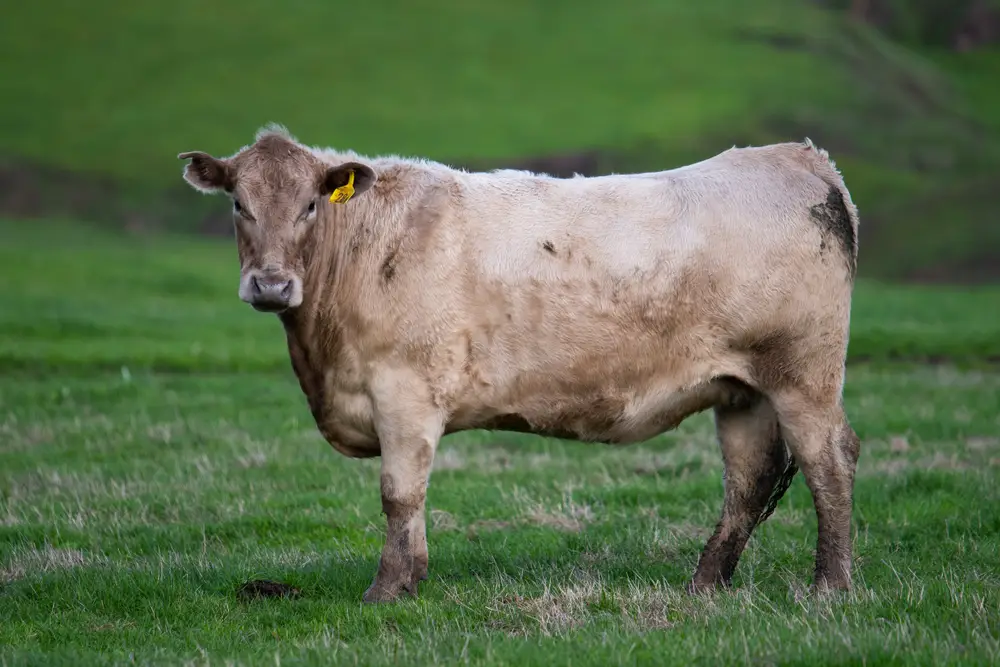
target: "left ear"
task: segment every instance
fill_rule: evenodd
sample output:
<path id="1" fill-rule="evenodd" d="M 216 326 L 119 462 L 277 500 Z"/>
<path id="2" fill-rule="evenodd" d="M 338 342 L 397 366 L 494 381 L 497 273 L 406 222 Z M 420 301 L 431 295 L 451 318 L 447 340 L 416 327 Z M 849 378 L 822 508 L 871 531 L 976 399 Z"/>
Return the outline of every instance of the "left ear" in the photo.
<path id="1" fill-rule="evenodd" d="M 353 197 L 359 196 L 371 188 L 377 182 L 377 176 L 374 170 L 363 163 L 351 161 L 328 169 L 322 177 L 319 189 L 321 195 L 326 196 L 331 194 L 335 190 L 348 184 L 352 171 L 354 175 L 353 186 L 354 190 Z"/>
<path id="2" fill-rule="evenodd" d="M 233 186 L 233 169 L 228 160 L 218 159 L 206 153 L 198 151 L 180 153 L 177 158 L 192 160 L 186 166 L 183 173 L 184 179 L 194 188 L 205 193 L 214 193 L 222 190 L 231 191 Z"/>

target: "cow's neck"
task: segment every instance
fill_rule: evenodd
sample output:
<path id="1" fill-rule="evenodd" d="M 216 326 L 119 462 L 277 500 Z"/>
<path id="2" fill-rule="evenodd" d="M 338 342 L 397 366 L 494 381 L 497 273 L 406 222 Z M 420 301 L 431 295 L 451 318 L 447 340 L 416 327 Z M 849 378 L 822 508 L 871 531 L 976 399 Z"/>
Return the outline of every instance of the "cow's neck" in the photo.
<path id="1" fill-rule="evenodd" d="M 286 335 L 293 366 L 310 400 L 320 400 L 323 387 L 319 380 L 333 370 L 344 342 L 343 319 L 367 305 L 358 303 L 365 281 L 376 274 L 378 267 L 378 250 L 385 247 L 385 235 L 395 233 L 394 221 L 374 218 L 384 210 L 363 198 L 346 206 L 332 205 L 324 208 L 322 219 L 317 220 L 314 235 L 308 242 L 304 258 L 303 287 L 303 302 L 299 307 L 280 316 Z"/>
<path id="2" fill-rule="evenodd" d="M 280 319 L 289 338 L 290 352 L 294 358 L 296 351 L 291 349 L 296 344 L 301 348 L 302 362 L 314 367 L 317 372 L 335 356 L 340 344 L 339 314 L 343 307 L 341 295 L 350 276 L 350 267 L 357 259 L 357 252 L 351 252 L 357 237 L 357 219 L 344 208 L 330 206 L 317 222 L 313 237 L 307 241 L 303 276 L 303 302 L 298 308 L 282 315 Z"/>
<path id="3" fill-rule="evenodd" d="M 323 413 L 326 403 L 325 369 L 336 356 L 341 344 L 339 327 L 337 327 L 337 284 L 344 271 L 342 252 L 338 250 L 347 231 L 343 212 L 326 207 L 304 249 L 304 270 L 302 276 L 303 300 L 299 307 L 279 314 L 279 319 L 284 329 L 291 364 L 309 404 L 310 409 L 318 424 L 323 424 Z"/>
<path id="4" fill-rule="evenodd" d="M 405 210 L 387 200 L 383 188 L 389 193 L 398 192 L 406 175 L 396 168 L 380 173 L 385 185 L 378 184 L 370 191 L 345 205 L 333 204 L 324 207 L 305 252 L 303 280 L 303 303 L 293 311 L 283 314 L 280 318 L 285 330 L 292 364 L 314 412 L 323 405 L 326 380 L 330 371 L 337 372 L 336 364 L 348 333 L 343 325 L 346 320 L 356 321 L 371 304 L 363 295 L 378 278 L 385 248 L 392 246 L 404 232 Z"/>

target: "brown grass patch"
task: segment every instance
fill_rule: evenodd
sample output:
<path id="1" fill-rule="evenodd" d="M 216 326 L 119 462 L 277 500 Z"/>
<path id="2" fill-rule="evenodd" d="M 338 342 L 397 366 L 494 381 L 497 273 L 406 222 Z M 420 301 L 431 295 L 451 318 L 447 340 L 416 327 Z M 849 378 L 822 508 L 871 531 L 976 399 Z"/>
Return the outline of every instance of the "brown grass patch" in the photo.
<path id="1" fill-rule="evenodd" d="M 52 442 L 55 438 L 55 432 L 50 426 L 36 423 L 20 424 L 15 416 L 11 415 L 0 424 L 0 451 L 8 452 L 23 451 Z"/>
<path id="2" fill-rule="evenodd" d="M 512 602 L 521 612 L 536 623 L 540 632 L 546 635 L 556 634 L 584 625 L 589 615 L 588 604 L 600 598 L 600 587 L 597 580 L 589 579 L 577 584 L 562 588 L 557 591 L 546 590 L 541 596 L 535 598 L 515 596 Z"/>
<path id="3" fill-rule="evenodd" d="M 866 474 L 881 474 L 896 475 L 911 470 L 919 469 L 924 470 L 941 470 L 962 471 L 974 468 L 971 462 L 960 459 L 957 454 L 948 455 L 938 451 L 933 455 L 914 459 L 898 458 L 874 461 L 870 465 L 858 469 Z"/>
<path id="4" fill-rule="evenodd" d="M 477 521 L 470 525 L 466 529 L 466 535 L 468 539 L 477 539 L 479 532 L 484 532 L 508 529 L 513 525 L 511 522 L 491 519 Z"/>
<path id="5" fill-rule="evenodd" d="M 966 446 L 969 450 L 978 451 L 985 451 L 1000 448 L 1000 438 L 990 437 L 970 437 L 966 439 Z"/>
<path id="6" fill-rule="evenodd" d="M 444 510 L 432 509 L 429 511 L 432 529 L 446 531 L 458 529 L 458 525 L 456 520 L 452 514 Z"/>
<path id="7" fill-rule="evenodd" d="M 76 567 L 84 564 L 86 560 L 82 551 L 70 549 L 60 549 L 47 545 L 41 549 L 31 548 L 14 554 L 10 560 L 0 567 L 0 583 L 6 583 L 29 576 Z"/>
<path id="8" fill-rule="evenodd" d="M 464 528 L 468 537 L 473 540 L 480 532 L 502 530 L 508 529 L 519 525 L 531 525 L 571 532 L 578 532 L 595 520 L 595 513 L 589 505 L 577 503 L 571 499 L 569 491 L 565 491 L 562 501 L 557 503 L 549 503 L 537 500 L 520 489 L 515 489 L 511 501 L 518 511 L 510 520 L 502 519 L 485 519 L 475 521 Z M 441 510 L 431 510 L 430 515 L 432 526 L 447 530 L 460 529 L 458 522 L 450 513 Z"/>
<path id="9" fill-rule="evenodd" d="M 527 514 L 527 519 L 531 524 L 573 532 L 578 532 L 593 520 L 594 516 L 589 506 L 574 506 L 560 510 L 552 511 L 541 508 L 534 508 Z"/>
<path id="10" fill-rule="evenodd" d="M 889 441 L 889 450 L 894 453 L 904 453 L 910 450 L 910 445 L 908 439 L 904 436 L 892 436 Z"/>
<path id="11" fill-rule="evenodd" d="M 465 458 L 460 451 L 454 448 L 447 448 L 449 449 L 439 450 L 434 457 L 433 466 L 433 471 L 450 470 L 460 470 L 466 468 L 466 463 Z"/>
<path id="12" fill-rule="evenodd" d="M 500 595 L 490 610 L 504 617 L 501 623 L 510 634 L 526 636 L 532 634 L 555 635 L 585 626 L 595 616 L 618 615 L 622 623 L 629 631 L 638 633 L 672 628 L 671 614 L 691 615 L 692 609 L 680 609 L 700 602 L 696 600 L 685 600 L 680 593 L 657 584 L 635 583 L 623 588 L 610 587 L 598 577 L 587 575 L 568 585 L 545 589 L 541 595 L 533 597 L 516 594 Z M 517 613 L 512 617 L 510 609 L 515 609 Z"/>
<path id="13" fill-rule="evenodd" d="M 522 508 L 520 513 L 521 521 L 528 524 L 573 532 L 578 532 L 595 520 L 595 514 L 590 506 L 576 502 L 572 496 L 573 486 L 564 487 L 562 494 L 562 500 L 557 504 L 539 501 L 527 494 L 522 490 L 515 491 L 513 500 Z"/>

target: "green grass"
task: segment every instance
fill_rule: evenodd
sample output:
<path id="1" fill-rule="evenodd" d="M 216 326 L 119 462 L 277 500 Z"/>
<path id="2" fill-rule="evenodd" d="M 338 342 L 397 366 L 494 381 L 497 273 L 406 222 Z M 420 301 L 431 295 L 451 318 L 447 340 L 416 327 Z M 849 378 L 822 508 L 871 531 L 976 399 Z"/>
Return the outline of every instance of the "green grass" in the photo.
<path id="1" fill-rule="evenodd" d="M 678 432 L 640 446 L 618 449 L 478 432 L 448 436 L 442 445 L 429 493 L 431 577 L 418 598 L 378 609 L 358 603 L 373 574 L 382 540 L 377 461 L 352 461 L 335 454 L 315 432 L 293 380 L 285 374 L 137 375 L 127 381 L 112 373 L 7 377 L 0 386 L 4 463 L 0 486 L 0 658 L 80 665 L 109 660 L 274 663 L 320 662 L 390 664 L 396 659 L 452 663 L 466 657 L 494 664 L 615 664 L 653 657 L 672 664 L 759 660 L 811 665 L 835 655 L 840 662 L 878 664 L 912 655 L 925 664 L 987 664 L 1000 658 L 998 574 L 1000 426 L 997 421 L 998 375 L 942 369 L 857 369 L 848 376 L 847 407 L 865 444 L 856 493 L 857 592 L 846 599 L 824 602 L 806 596 L 815 531 L 809 495 L 800 478 L 742 559 L 734 592 L 708 600 L 688 599 L 681 590 L 715 521 L 721 494 L 721 467 L 708 414 L 692 419 Z M 260 577 L 281 580 L 303 590 L 297 600 L 239 602 L 233 592 L 244 580 Z"/>
<path id="2" fill-rule="evenodd" d="M 1000 658 L 1000 497 L 1000 372 L 982 360 L 999 354 L 998 290 L 934 290 L 859 283 L 853 313 L 851 353 L 879 363 L 849 365 L 845 405 L 863 444 L 855 497 L 856 591 L 827 601 L 808 596 L 816 527 L 810 497 L 800 475 L 772 518 L 759 529 L 741 561 L 733 591 L 702 600 L 681 593 L 722 502 L 721 467 L 710 414 L 696 415 L 674 432 L 636 446 L 615 448 L 478 430 L 446 437 L 439 449 L 428 500 L 431 576 L 416 599 L 380 607 L 361 606 L 360 597 L 374 573 L 383 536 L 376 460 L 349 460 L 330 450 L 316 430 L 289 365 L 276 318 L 256 313 L 237 300 L 234 244 L 167 237 L 127 238 L 77 225 L 0 223 L 0 282 L 10 286 L 0 313 L 0 664 L 374 664 L 721 664 L 740 663 L 799 664 L 995 664 Z M 300 598 L 241 602 L 234 590 L 252 577 L 280 580 L 300 588 Z M 892 363 L 890 356 L 954 356 L 964 367 Z"/>
<path id="3" fill-rule="evenodd" d="M 364 5 L 295 0 L 278 7 L 262 0 L 175 1 L 170 3 L 50 0 L 10 6 L 0 27 L 0 98 L 17 102 L 0 106 L 0 158 L 60 166 L 114 179 L 124 186 L 120 201 L 86 209 L 86 216 L 148 219 L 191 229 L 208 211 L 200 197 L 182 186 L 177 152 L 196 149 L 227 155 L 250 141 L 256 129 L 270 120 L 286 123 L 305 143 L 496 164 L 523 157 L 598 148 L 614 170 L 661 169 L 704 158 L 735 144 L 796 140 L 809 135 L 833 152 L 862 211 L 866 243 L 862 275 L 880 278 L 910 277 L 920 272 L 957 274 L 988 265 L 1000 239 L 994 186 L 1000 166 L 1000 97 L 996 93 L 997 51 L 944 57 L 899 46 L 806 0 L 720 0 L 714 2 L 569 0 L 492 2 L 386 1 Z M 67 193 L 44 203 L 54 209 L 75 199 Z"/>
<path id="4" fill-rule="evenodd" d="M 839 95 L 811 85 L 813 75 L 842 82 L 844 73 L 812 56 L 782 52 L 735 37 L 733 29 L 751 26 L 830 35 L 833 31 L 824 14 L 796 0 L 769 0 L 750 16 L 741 15 L 737 0 L 709 3 L 572 0 L 456 3 L 392 0 L 364 5 L 294 0 L 277 9 L 265 0 L 123 4 L 110 0 L 87 3 L 51 0 L 12 7 L 0 29 L 0 62 L 6 63 L 0 82 L 0 97 L 22 101 L 0 109 L 0 126 L 20 129 L 0 136 L 0 151 L 130 179 L 171 183 L 178 178 L 177 152 L 196 149 L 228 153 L 249 141 L 259 125 L 272 120 L 287 123 L 304 141 L 336 144 L 366 152 L 417 153 L 443 158 L 506 157 L 593 146 L 616 146 L 651 137 L 687 136 L 723 126 L 752 107 L 755 116 L 782 108 L 785 101 L 760 92 L 780 88 L 782 98 L 818 93 L 817 106 Z"/>

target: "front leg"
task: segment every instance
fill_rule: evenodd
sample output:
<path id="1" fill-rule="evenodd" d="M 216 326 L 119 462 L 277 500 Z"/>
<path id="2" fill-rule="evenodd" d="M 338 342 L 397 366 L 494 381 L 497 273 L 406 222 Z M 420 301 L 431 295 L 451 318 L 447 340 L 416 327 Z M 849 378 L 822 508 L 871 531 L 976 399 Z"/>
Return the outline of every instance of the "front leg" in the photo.
<path id="1" fill-rule="evenodd" d="M 413 523 L 413 529 L 412 536 L 414 547 L 413 579 L 414 583 L 428 578 L 429 556 L 426 535 L 426 514 L 425 507 L 422 503 Z"/>
<path id="2" fill-rule="evenodd" d="M 428 558 L 425 528 L 425 509 L 426 489 L 435 451 L 443 429 L 443 421 L 440 412 L 414 397 L 424 392 L 402 396 L 396 393 L 379 397 L 386 402 L 376 408 L 378 415 L 377 425 L 381 447 L 381 473 L 380 480 L 383 512 L 387 519 L 387 533 L 376 577 L 362 599 L 366 602 L 384 602 L 394 600 L 404 591 L 416 597 L 418 580 L 426 578 Z"/>

